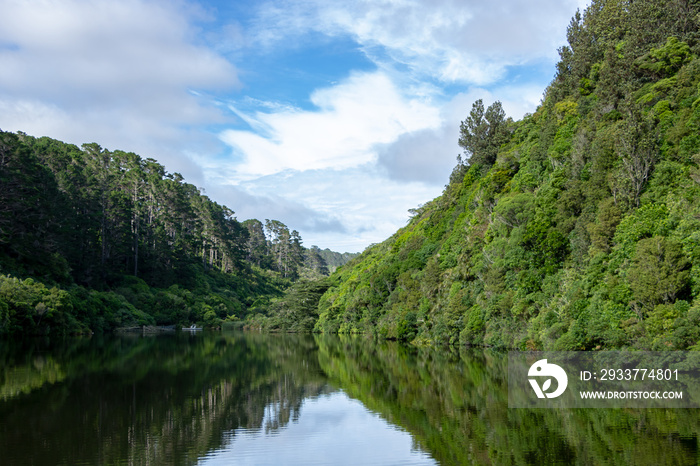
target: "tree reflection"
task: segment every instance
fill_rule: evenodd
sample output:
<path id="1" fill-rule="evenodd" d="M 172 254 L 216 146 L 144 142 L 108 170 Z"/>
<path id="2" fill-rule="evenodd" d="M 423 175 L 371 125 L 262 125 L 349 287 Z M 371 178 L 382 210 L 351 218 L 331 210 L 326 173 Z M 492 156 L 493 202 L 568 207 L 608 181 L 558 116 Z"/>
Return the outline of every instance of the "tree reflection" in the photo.
<path id="1" fill-rule="evenodd" d="M 319 362 L 331 381 L 391 422 L 408 429 L 420 446 L 444 464 L 697 464 L 699 419 L 696 410 L 670 409 L 540 409 L 508 409 L 507 376 L 507 353 L 486 350 L 464 350 L 457 352 L 402 347 L 394 342 L 318 337 Z"/>
<path id="2" fill-rule="evenodd" d="M 209 453 L 229 445 L 242 430 L 272 434 L 299 419 L 305 399 L 340 389 L 389 422 L 410 432 L 418 449 L 426 451 L 442 464 L 697 464 L 699 419 L 695 410 L 667 409 L 571 409 L 507 409 L 507 354 L 485 350 L 454 351 L 409 348 L 392 342 L 326 336 L 268 335 L 252 333 L 221 334 L 67 340 L 62 342 L 38 341 L 16 344 L 0 343 L 0 458 L 8 464 L 163 464 L 193 464 Z"/>
<path id="3" fill-rule="evenodd" d="M 72 347 L 34 343 L 24 347 L 24 358 L 5 345 L 2 391 L 13 395 L 0 402 L 0 454 L 30 464 L 83 463 L 93 464 L 118 462 L 191 464 L 210 451 L 221 447 L 225 435 L 239 428 L 276 430 L 298 417 L 303 398 L 321 393 L 326 382 L 318 366 L 314 341 L 311 337 L 291 336 L 272 337 L 256 334 L 226 334 L 202 337 L 180 335 L 86 340 Z M 49 353 L 44 357 L 62 370 L 64 378 L 52 377 L 48 371 L 44 380 L 39 380 L 44 372 L 24 381 L 15 375 L 33 368 L 36 352 Z"/>

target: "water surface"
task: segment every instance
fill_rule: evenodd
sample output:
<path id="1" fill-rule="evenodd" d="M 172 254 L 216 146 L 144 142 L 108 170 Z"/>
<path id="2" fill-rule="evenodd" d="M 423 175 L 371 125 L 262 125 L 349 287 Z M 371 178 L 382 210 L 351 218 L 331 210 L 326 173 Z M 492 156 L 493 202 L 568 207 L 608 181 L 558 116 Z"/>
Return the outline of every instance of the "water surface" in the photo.
<path id="1" fill-rule="evenodd" d="M 417 350 L 390 342 L 375 342 L 362 338 L 205 332 L 189 334 L 0 342 L 0 456 L 3 464 L 300 464 L 445 464 L 698 464 L 699 410 L 507 409 L 507 354 L 490 351 Z"/>

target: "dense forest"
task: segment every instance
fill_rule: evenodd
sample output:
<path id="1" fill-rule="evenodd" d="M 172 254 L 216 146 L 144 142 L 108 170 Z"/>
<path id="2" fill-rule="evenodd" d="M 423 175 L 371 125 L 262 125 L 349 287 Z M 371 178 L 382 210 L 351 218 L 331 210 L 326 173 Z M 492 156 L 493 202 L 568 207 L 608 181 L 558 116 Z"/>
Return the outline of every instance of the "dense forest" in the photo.
<path id="1" fill-rule="evenodd" d="M 302 317 L 314 319 L 316 332 L 369 333 L 419 344 L 483 345 L 508 348 L 574 350 L 606 348 L 697 349 L 700 342 L 700 60 L 700 2 L 692 0 L 594 0 L 584 13 L 577 13 L 568 26 L 568 45 L 561 48 L 556 74 L 536 111 L 515 122 L 506 117 L 499 101 L 487 107 L 478 100 L 462 122 L 459 144 L 464 150 L 441 196 L 413 210 L 409 224 L 383 243 L 371 247 L 325 281 L 328 287 L 316 306 L 297 306 Z"/>
<path id="2" fill-rule="evenodd" d="M 35 138 L 22 133 L 0 132 L 0 334 L 38 334 L 113 330 L 118 326 L 198 323 L 210 326 L 243 319 L 252 308 L 265 305 L 300 277 L 319 279 L 352 255 L 304 248 L 299 233 L 276 220 L 238 222 L 231 209 L 214 202 L 176 173 L 171 174 L 153 159 L 143 159 L 136 154 L 104 149 L 93 143 L 79 147 L 45 137 Z M 334 260 L 330 266 L 324 257 Z"/>

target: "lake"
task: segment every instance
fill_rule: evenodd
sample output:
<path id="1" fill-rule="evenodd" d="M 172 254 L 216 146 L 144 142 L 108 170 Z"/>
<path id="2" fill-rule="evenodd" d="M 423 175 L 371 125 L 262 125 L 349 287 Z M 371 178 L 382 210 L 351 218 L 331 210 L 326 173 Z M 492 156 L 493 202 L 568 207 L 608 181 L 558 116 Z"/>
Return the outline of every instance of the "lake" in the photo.
<path id="1" fill-rule="evenodd" d="M 388 342 L 320 335 L 271 335 L 242 332 L 185 332 L 150 336 L 116 336 L 0 342 L 0 463 L 12 465 L 165 464 L 318 465 L 597 464 L 699 464 L 700 410 L 680 409 L 508 409 L 507 353 L 485 350 L 418 349 Z"/>

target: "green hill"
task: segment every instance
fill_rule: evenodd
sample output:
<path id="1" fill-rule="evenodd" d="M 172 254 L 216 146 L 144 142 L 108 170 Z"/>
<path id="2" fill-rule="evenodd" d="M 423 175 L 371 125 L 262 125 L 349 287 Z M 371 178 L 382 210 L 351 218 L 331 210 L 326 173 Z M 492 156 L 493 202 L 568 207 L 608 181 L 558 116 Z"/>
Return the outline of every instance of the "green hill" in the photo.
<path id="1" fill-rule="evenodd" d="M 237 321 L 259 307 L 263 307 L 301 276 L 321 276 L 329 274 L 315 250 L 303 248 L 300 234 L 276 220 L 238 222 L 232 210 L 211 200 L 177 173 L 169 173 L 153 159 L 144 159 L 136 154 L 104 149 L 96 144 L 76 146 L 45 137 L 40 138 L 0 131 L 0 335 L 52 334 L 109 331 L 119 326 L 189 324 L 218 326 L 227 321 Z"/>
<path id="2" fill-rule="evenodd" d="M 610 348 L 686 349 L 700 342 L 700 58 L 700 3 L 693 1 L 594 1 L 586 11 L 573 17 L 568 29 L 568 46 L 562 47 L 556 74 L 536 112 L 516 122 L 505 119 L 499 102 L 485 109 L 479 100 L 462 124 L 459 143 L 465 151 L 442 195 L 416 210 L 408 225 L 382 243 L 371 247 L 332 276 L 332 285 L 320 299 L 316 331 L 373 333 L 383 337 L 419 343 L 441 343 L 518 348 L 572 350 Z"/>
<path id="3" fill-rule="evenodd" d="M 329 272 L 332 273 L 339 267 L 345 264 L 355 257 L 359 256 L 359 253 L 350 253 L 346 252 L 342 253 L 333 251 L 327 248 L 322 250 L 316 246 L 311 246 L 310 251 L 318 254 L 323 260 Z"/>

